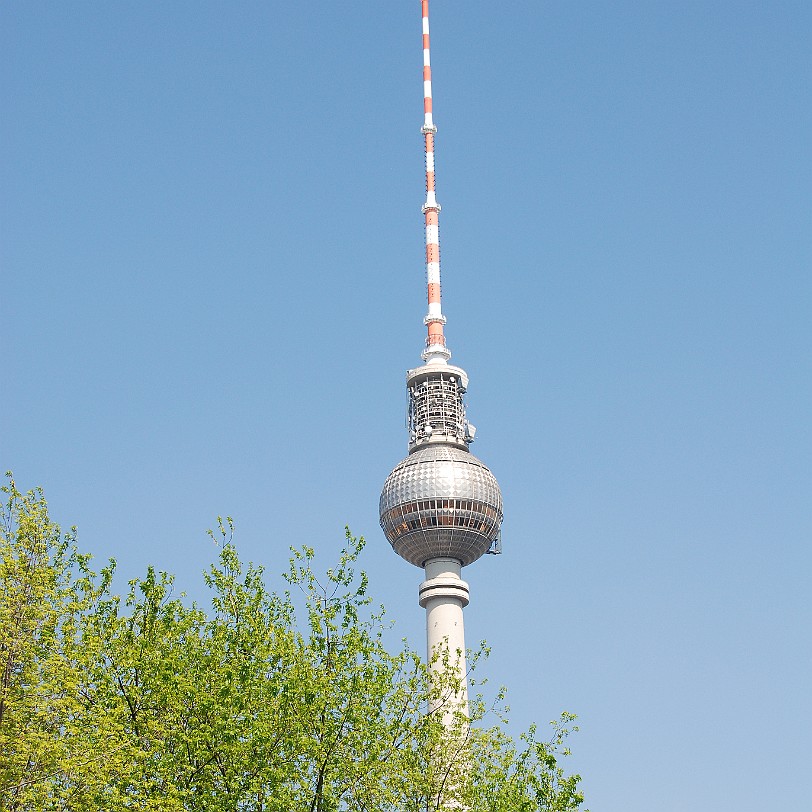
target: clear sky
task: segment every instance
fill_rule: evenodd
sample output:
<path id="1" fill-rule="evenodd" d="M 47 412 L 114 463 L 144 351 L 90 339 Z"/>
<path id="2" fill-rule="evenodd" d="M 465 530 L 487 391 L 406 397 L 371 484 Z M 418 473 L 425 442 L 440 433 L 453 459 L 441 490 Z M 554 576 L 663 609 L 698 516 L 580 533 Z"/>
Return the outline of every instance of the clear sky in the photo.
<path id="1" fill-rule="evenodd" d="M 469 645 L 486 638 L 494 652 L 484 671 L 494 684 L 507 684 L 517 728 L 573 710 L 581 720 L 573 757 L 593 811 L 666 812 L 807 808 L 812 789 L 811 439 L 812 6 L 807 2 L 493 2 L 433 0 L 432 36 L 444 300 L 449 346 L 470 376 L 469 415 L 480 431 L 472 449 L 498 476 L 505 497 L 504 551 L 465 570 L 473 594 L 466 618 Z M 123 583 L 152 563 L 174 572 L 191 596 L 203 596 L 199 574 L 216 553 L 204 534 L 219 513 L 235 517 L 239 549 L 274 575 L 285 568 L 289 544 L 312 544 L 327 567 L 342 542 L 344 524 L 369 539 L 364 564 L 400 635 L 423 647 L 420 572 L 392 554 L 377 525 L 377 499 L 384 477 L 406 453 L 404 370 L 418 364 L 424 332 L 422 93 L 419 1 L 47 3 L 11 0 L 0 7 L 2 349 L 0 461 L 24 487 L 42 484 L 58 521 L 79 526 L 82 547 L 120 562 Z"/>

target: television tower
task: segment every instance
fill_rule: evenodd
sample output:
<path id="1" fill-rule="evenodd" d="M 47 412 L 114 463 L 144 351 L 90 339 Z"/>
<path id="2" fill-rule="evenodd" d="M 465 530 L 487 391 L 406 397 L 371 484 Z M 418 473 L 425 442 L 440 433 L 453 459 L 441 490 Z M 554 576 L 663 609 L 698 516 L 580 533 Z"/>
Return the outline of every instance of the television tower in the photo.
<path id="1" fill-rule="evenodd" d="M 435 195 L 434 141 L 437 130 L 433 120 L 429 33 L 428 0 L 422 0 L 424 119 L 422 130 L 425 144 L 426 198 L 424 206 L 428 302 L 426 347 L 422 353 L 423 365 L 407 371 L 409 454 L 387 477 L 380 498 L 380 524 L 395 552 L 411 563 L 425 570 L 425 579 L 419 586 L 419 603 L 426 611 L 428 661 L 434 670 L 445 667 L 443 651 L 447 645 L 448 664 L 459 672 L 461 694 L 452 701 L 439 696 L 428 710 L 438 710 L 450 726 L 457 711 L 468 715 L 467 673 L 462 609 L 469 603 L 469 586 L 461 577 L 461 569 L 488 552 L 500 552 L 499 534 L 503 515 L 501 492 L 493 473 L 468 450 L 476 431 L 466 418 L 464 399 L 469 380 L 464 370 L 448 363 L 451 355 L 445 341 L 441 299 L 439 235 L 438 226 L 440 208 Z"/>

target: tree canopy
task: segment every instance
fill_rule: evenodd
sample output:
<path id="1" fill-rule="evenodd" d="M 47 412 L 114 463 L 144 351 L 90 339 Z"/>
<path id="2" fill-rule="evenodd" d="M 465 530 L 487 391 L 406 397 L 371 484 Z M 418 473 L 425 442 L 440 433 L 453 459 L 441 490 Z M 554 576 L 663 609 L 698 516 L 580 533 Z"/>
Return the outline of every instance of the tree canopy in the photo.
<path id="1" fill-rule="evenodd" d="M 439 682 L 406 643 L 393 653 L 384 644 L 385 618 L 369 597 L 367 576 L 355 568 L 364 543 L 349 533 L 337 564 L 318 576 L 312 548 L 294 549 L 286 576 L 288 589 L 280 594 L 267 589 L 261 567 L 242 562 L 232 541 L 231 521 L 218 522 L 219 559 L 204 576 L 212 601 L 207 611 L 176 594 L 173 576 L 150 568 L 121 598 L 113 592 L 114 561 L 95 572 L 89 555 L 77 549 L 75 528 L 64 534 L 50 518 L 42 491 L 20 492 L 9 474 L 0 529 L 0 810 L 160 810 L 164 812 L 425 812 L 449 808 L 494 812 L 566 812 L 580 808 L 579 775 L 566 776 L 559 762 L 575 717 L 563 713 L 549 742 L 539 741 L 534 728 L 515 741 L 508 735 L 498 710 L 493 723 L 481 698 L 472 700 L 471 725 L 461 718 L 457 730 L 447 731 L 438 714 L 425 711 L 432 692 L 454 693 L 453 668 Z"/>

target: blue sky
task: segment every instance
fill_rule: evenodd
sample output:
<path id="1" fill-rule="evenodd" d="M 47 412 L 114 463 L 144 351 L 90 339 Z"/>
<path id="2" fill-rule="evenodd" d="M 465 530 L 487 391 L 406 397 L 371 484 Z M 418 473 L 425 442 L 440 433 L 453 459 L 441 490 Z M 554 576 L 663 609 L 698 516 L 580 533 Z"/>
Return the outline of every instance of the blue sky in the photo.
<path id="1" fill-rule="evenodd" d="M 797 809 L 809 803 L 812 706 L 810 503 L 812 116 L 809 91 L 812 8 L 804 2 L 434 2 L 431 8 L 444 305 L 453 360 L 470 373 L 469 415 L 480 431 L 473 449 L 497 474 L 505 498 L 504 553 L 465 570 L 473 595 L 465 619 L 469 645 L 486 638 L 494 651 L 484 671 L 493 683 L 508 685 L 516 729 L 573 710 L 582 722 L 572 756 L 593 812 Z M 204 534 L 219 513 L 233 515 L 243 555 L 281 573 L 291 544 L 312 544 L 327 567 L 342 542 L 345 523 L 369 540 L 364 562 L 374 591 L 413 646 L 423 647 L 423 615 L 416 602 L 420 572 L 392 554 L 377 525 L 377 498 L 385 476 L 406 453 L 404 370 L 418 363 L 424 330 L 422 101 L 419 2 L 4 3 L 0 11 L 3 119 L 0 127 L 3 396 L 0 402 L 0 461 L 25 487 L 42 484 L 58 521 L 78 525 L 83 548 L 119 560 L 123 581 L 152 563 L 175 573 L 192 597 L 203 596 L 200 573 L 216 553 Z"/>

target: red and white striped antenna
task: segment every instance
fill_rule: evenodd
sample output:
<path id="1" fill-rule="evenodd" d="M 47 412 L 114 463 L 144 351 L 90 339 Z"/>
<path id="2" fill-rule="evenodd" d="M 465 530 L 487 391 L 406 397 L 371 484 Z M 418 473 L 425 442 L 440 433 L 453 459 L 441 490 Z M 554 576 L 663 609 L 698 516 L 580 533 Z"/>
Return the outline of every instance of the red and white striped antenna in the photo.
<path id="1" fill-rule="evenodd" d="M 437 129 L 433 122 L 432 107 L 432 93 L 429 26 L 429 0 L 421 0 L 423 53 L 424 115 L 423 132 L 425 143 L 426 184 L 426 201 L 422 208 L 425 218 L 426 261 L 428 312 L 424 320 L 428 330 L 426 348 L 421 356 L 425 362 L 446 363 L 451 355 L 445 343 L 444 330 L 445 318 L 442 314 L 441 301 L 439 234 L 439 213 L 442 207 L 436 202 L 435 182 L 434 139 Z"/>

